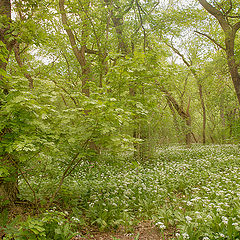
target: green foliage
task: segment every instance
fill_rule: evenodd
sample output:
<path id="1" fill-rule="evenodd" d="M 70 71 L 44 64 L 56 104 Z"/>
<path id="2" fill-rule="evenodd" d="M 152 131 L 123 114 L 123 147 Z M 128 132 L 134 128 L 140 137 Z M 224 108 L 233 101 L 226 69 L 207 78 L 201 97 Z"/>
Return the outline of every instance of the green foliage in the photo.
<path id="1" fill-rule="evenodd" d="M 70 239 L 76 235 L 72 230 L 74 225 L 68 221 L 66 213 L 50 210 L 45 213 L 41 218 L 35 218 L 29 217 L 25 222 L 20 222 L 17 226 L 13 227 L 14 222 L 9 225 L 7 225 L 4 229 L 6 233 L 6 237 L 4 237 L 5 240 L 13 238 L 17 240 L 23 240 L 27 239 L 34 240 L 65 240 Z"/>
<path id="2" fill-rule="evenodd" d="M 238 236 L 240 220 L 238 215 L 240 210 L 238 189 L 239 181 L 239 145 L 233 145 L 217 146 L 211 145 L 209 146 L 195 146 L 190 149 L 177 146 L 158 149 L 158 157 L 143 163 L 110 158 L 100 159 L 94 162 L 85 161 L 81 162 L 81 171 L 75 172 L 73 176 L 67 179 L 58 197 L 58 202 L 66 200 L 63 206 L 74 209 L 71 220 L 79 226 L 89 224 L 98 226 L 102 230 L 112 228 L 116 228 L 121 225 L 129 229 L 142 219 L 151 219 L 161 231 L 176 227 L 180 240 L 188 235 L 190 239 L 207 237 L 211 239 L 220 238 L 223 234 L 229 237 Z M 47 183 L 51 185 L 52 181 Z"/>
<path id="3" fill-rule="evenodd" d="M 215 143 L 240 142 L 239 109 L 230 80 L 228 65 L 221 48 L 212 46 L 213 39 L 224 46 L 224 38 L 218 23 L 192 1 L 120 1 L 64 1 L 68 23 L 64 30 L 58 1 L 42 0 L 11 1 L 14 16 L 6 30 L 0 23 L 1 36 L 0 47 L 0 126 L 0 183 L 12 180 L 19 180 L 19 198 L 34 201 L 44 209 L 53 195 L 52 203 L 72 211 L 70 218 L 66 213 L 48 210 L 43 216 L 29 217 L 25 222 L 7 224 L 7 212 L 1 213 L 2 222 L 8 235 L 7 239 L 70 239 L 75 224 L 79 226 L 93 225 L 102 230 L 124 226 L 130 230 L 140 219 L 151 219 L 162 233 L 174 227 L 179 239 L 239 239 L 239 202 L 238 190 L 239 158 L 236 145 L 185 148 L 181 147 L 158 148 L 161 143 L 164 147 L 170 143 L 184 143 L 186 126 L 183 115 L 190 114 L 192 141 L 201 142 L 203 129 L 203 103 L 206 108 L 206 141 Z M 239 13 L 238 5 L 229 1 L 210 1 L 220 10 L 234 15 Z M 235 44 L 236 61 L 239 62 L 239 34 L 237 33 Z M 15 41 L 19 46 L 19 56 L 12 53 Z M 209 37 L 193 32 L 200 29 L 203 33 L 210 32 Z M 89 96 L 83 93 L 83 88 L 89 88 Z M 239 19 L 234 17 L 228 20 L 234 24 Z M 18 178 L 14 179 L 13 170 L 18 170 Z M 29 79 L 33 81 L 34 88 L 29 89 Z M 199 99 L 201 85 L 203 98 Z M 7 16 L 0 16 L 2 22 Z M 170 101 L 167 97 L 171 96 L 174 101 Z M 177 49 L 168 48 L 170 44 Z M 120 48 L 126 48 L 126 53 Z M 13 159 L 14 165 L 8 159 Z"/>

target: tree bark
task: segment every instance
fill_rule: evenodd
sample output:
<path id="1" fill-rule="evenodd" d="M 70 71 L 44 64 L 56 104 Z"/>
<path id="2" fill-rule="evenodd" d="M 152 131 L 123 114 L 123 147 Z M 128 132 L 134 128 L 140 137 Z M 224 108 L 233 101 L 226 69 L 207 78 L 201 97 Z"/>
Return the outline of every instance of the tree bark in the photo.
<path id="1" fill-rule="evenodd" d="M 110 16 L 117 35 L 118 45 L 118 50 L 122 55 L 124 57 L 130 53 L 131 49 L 128 43 L 126 38 L 124 36 L 124 29 L 123 25 L 124 21 L 124 13 L 128 12 L 131 8 L 133 3 L 133 0 L 131 3 L 129 8 L 121 12 L 121 10 L 117 12 L 113 12 L 112 8 L 114 8 L 114 7 L 111 0 L 104 0 L 105 4 L 111 9 L 110 12 Z M 143 159 L 143 153 L 142 144 L 137 143 L 133 143 L 135 149 L 134 154 L 134 158 L 137 159 Z M 141 129 L 139 123 L 138 124 L 136 120 L 137 118 L 135 115 L 134 120 L 134 121 L 137 126 L 134 126 L 133 131 L 133 138 L 143 140 L 141 134 Z M 129 96 L 133 98 L 135 97 L 137 93 L 135 83 L 130 81 L 129 86 Z"/>
<path id="2" fill-rule="evenodd" d="M 90 97 L 90 91 L 89 84 L 88 84 L 91 80 L 91 71 L 90 64 L 91 63 L 87 62 L 86 55 L 86 53 L 90 53 L 97 54 L 97 52 L 96 51 L 87 49 L 88 25 L 87 22 L 87 16 L 82 17 L 83 27 L 82 26 L 81 37 L 81 44 L 80 49 L 78 46 L 76 41 L 76 37 L 70 27 L 66 12 L 64 5 L 65 4 L 65 0 L 59 0 L 59 7 L 63 26 L 68 35 L 71 46 L 75 56 L 77 60 L 80 65 L 82 73 L 82 92 L 86 97 Z M 100 147 L 96 145 L 96 144 L 93 140 L 89 142 L 89 148 L 95 152 L 95 153 L 100 154 Z M 87 109 L 85 112 L 86 116 L 88 115 L 91 110 Z"/>
<path id="3" fill-rule="evenodd" d="M 203 136 L 202 143 L 205 144 L 206 142 L 206 111 L 204 99 L 203 95 L 202 86 L 199 82 L 198 80 L 198 86 L 200 99 L 202 108 L 203 117 L 203 121 L 202 125 L 203 123 L 202 132 L 202 138 Z"/>

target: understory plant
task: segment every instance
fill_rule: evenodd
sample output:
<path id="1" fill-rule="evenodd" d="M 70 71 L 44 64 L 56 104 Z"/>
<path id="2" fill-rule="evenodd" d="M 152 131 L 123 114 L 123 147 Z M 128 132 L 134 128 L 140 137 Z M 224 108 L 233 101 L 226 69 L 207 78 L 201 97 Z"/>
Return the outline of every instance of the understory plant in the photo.
<path id="1" fill-rule="evenodd" d="M 75 226 L 68 218 L 68 213 L 61 212 L 54 210 L 49 210 L 40 217 L 28 217 L 26 221 L 23 221 L 19 223 L 15 221 L 8 225 L 4 229 L 6 236 L 2 239 L 7 240 L 13 239 L 18 240 L 28 240 L 26 239 L 35 240 L 66 240 L 70 239 L 76 235 L 77 235 L 73 230 Z"/>

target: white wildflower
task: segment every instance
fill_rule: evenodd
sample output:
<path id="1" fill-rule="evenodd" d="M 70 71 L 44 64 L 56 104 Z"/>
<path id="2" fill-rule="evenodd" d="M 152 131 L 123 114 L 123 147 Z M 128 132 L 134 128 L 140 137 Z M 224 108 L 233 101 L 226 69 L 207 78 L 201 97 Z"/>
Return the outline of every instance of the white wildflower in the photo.
<path id="1" fill-rule="evenodd" d="M 183 239 L 189 239 L 189 235 L 187 233 L 183 233 L 183 235 L 182 233 Z"/>
<path id="2" fill-rule="evenodd" d="M 180 237 L 180 233 L 176 233 L 176 237 Z"/>
<path id="3" fill-rule="evenodd" d="M 155 224 L 155 225 L 159 227 L 161 229 L 165 229 L 166 227 L 163 222 L 160 222 L 160 221 Z"/>
<path id="4" fill-rule="evenodd" d="M 72 221 L 76 222 L 80 222 L 80 220 L 78 218 L 74 217 L 70 218 L 72 219 Z"/>
<path id="5" fill-rule="evenodd" d="M 192 206 L 194 204 L 190 201 L 188 201 L 187 204 L 187 206 Z"/>
<path id="6" fill-rule="evenodd" d="M 63 221 L 59 221 L 61 222 L 58 222 L 58 225 L 63 225 Z"/>
<path id="7" fill-rule="evenodd" d="M 224 216 L 222 217 L 222 221 L 226 226 L 228 223 L 228 218 Z"/>
<path id="8" fill-rule="evenodd" d="M 205 236 L 207 237 L 203 237 L 203 240 L 209 240 L 209 237 Z"/>
<path id="9" fill-rule="evenodd" d="M 186 219 L 187 223 L 190 223 L 192 220 L 193 219 L 189 216 L 186 216 Z"/>

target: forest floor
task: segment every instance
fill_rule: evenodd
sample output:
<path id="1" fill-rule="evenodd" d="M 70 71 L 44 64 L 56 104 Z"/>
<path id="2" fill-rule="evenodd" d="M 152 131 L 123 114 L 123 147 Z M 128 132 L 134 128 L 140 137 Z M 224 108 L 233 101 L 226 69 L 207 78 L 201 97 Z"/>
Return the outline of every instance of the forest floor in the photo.
<path id="1" fill-rule="evenodd" d="M 156 157 L 144 162 L 139 162 L 127 160 L 101 159 L 95 163 L 87 161 L 81 163 L 81 170 L 66 179 L 52 208 L 46 209 L 40 201 L 38 207 L 34 207 L 29 197 L 31 193 L 27 184 L 21 181 L 21 194 L 19 199 L 26 199 L 21 201 L 10 211 L 3 211 L 0 215 L 0 239 L 9 240 L 29 239 L 50 240 L 54 239 L 63 240 L 166 240 L 174 239 L 185 240 L 240 239 L 240 145 L 213 145 L 205 146 L 197 145 L 190 148 L 179 146 L 171 146 L 157 150 Z M 40 197 L 44 197 L 46 190 L 52 189 L 57 183 L 54 178 L 43 179 L 39 184 L 37 178 L 33 178 L 31 183 L 35 185 Z M 56 167 L 56 178 L 59 174 Z"/>
<path id="2" fill-rule="evenodd" d="M 163 232 L 160 232 L 158 228 L 156 227 L 152 221 L 143 221 L 138 224 L 138 225 L 134 227 L 133 231 L 129 232 L 127 232 L 124 228 L 120 228 L 115 232 L 100 232 L 97 230 L 91 229 L 93 230 L 88 231 L 88 233 L 82 234 L 75 237 L 71 240 L 151 240 L 174 239 L 174 229 L 169 229 Z"/>

